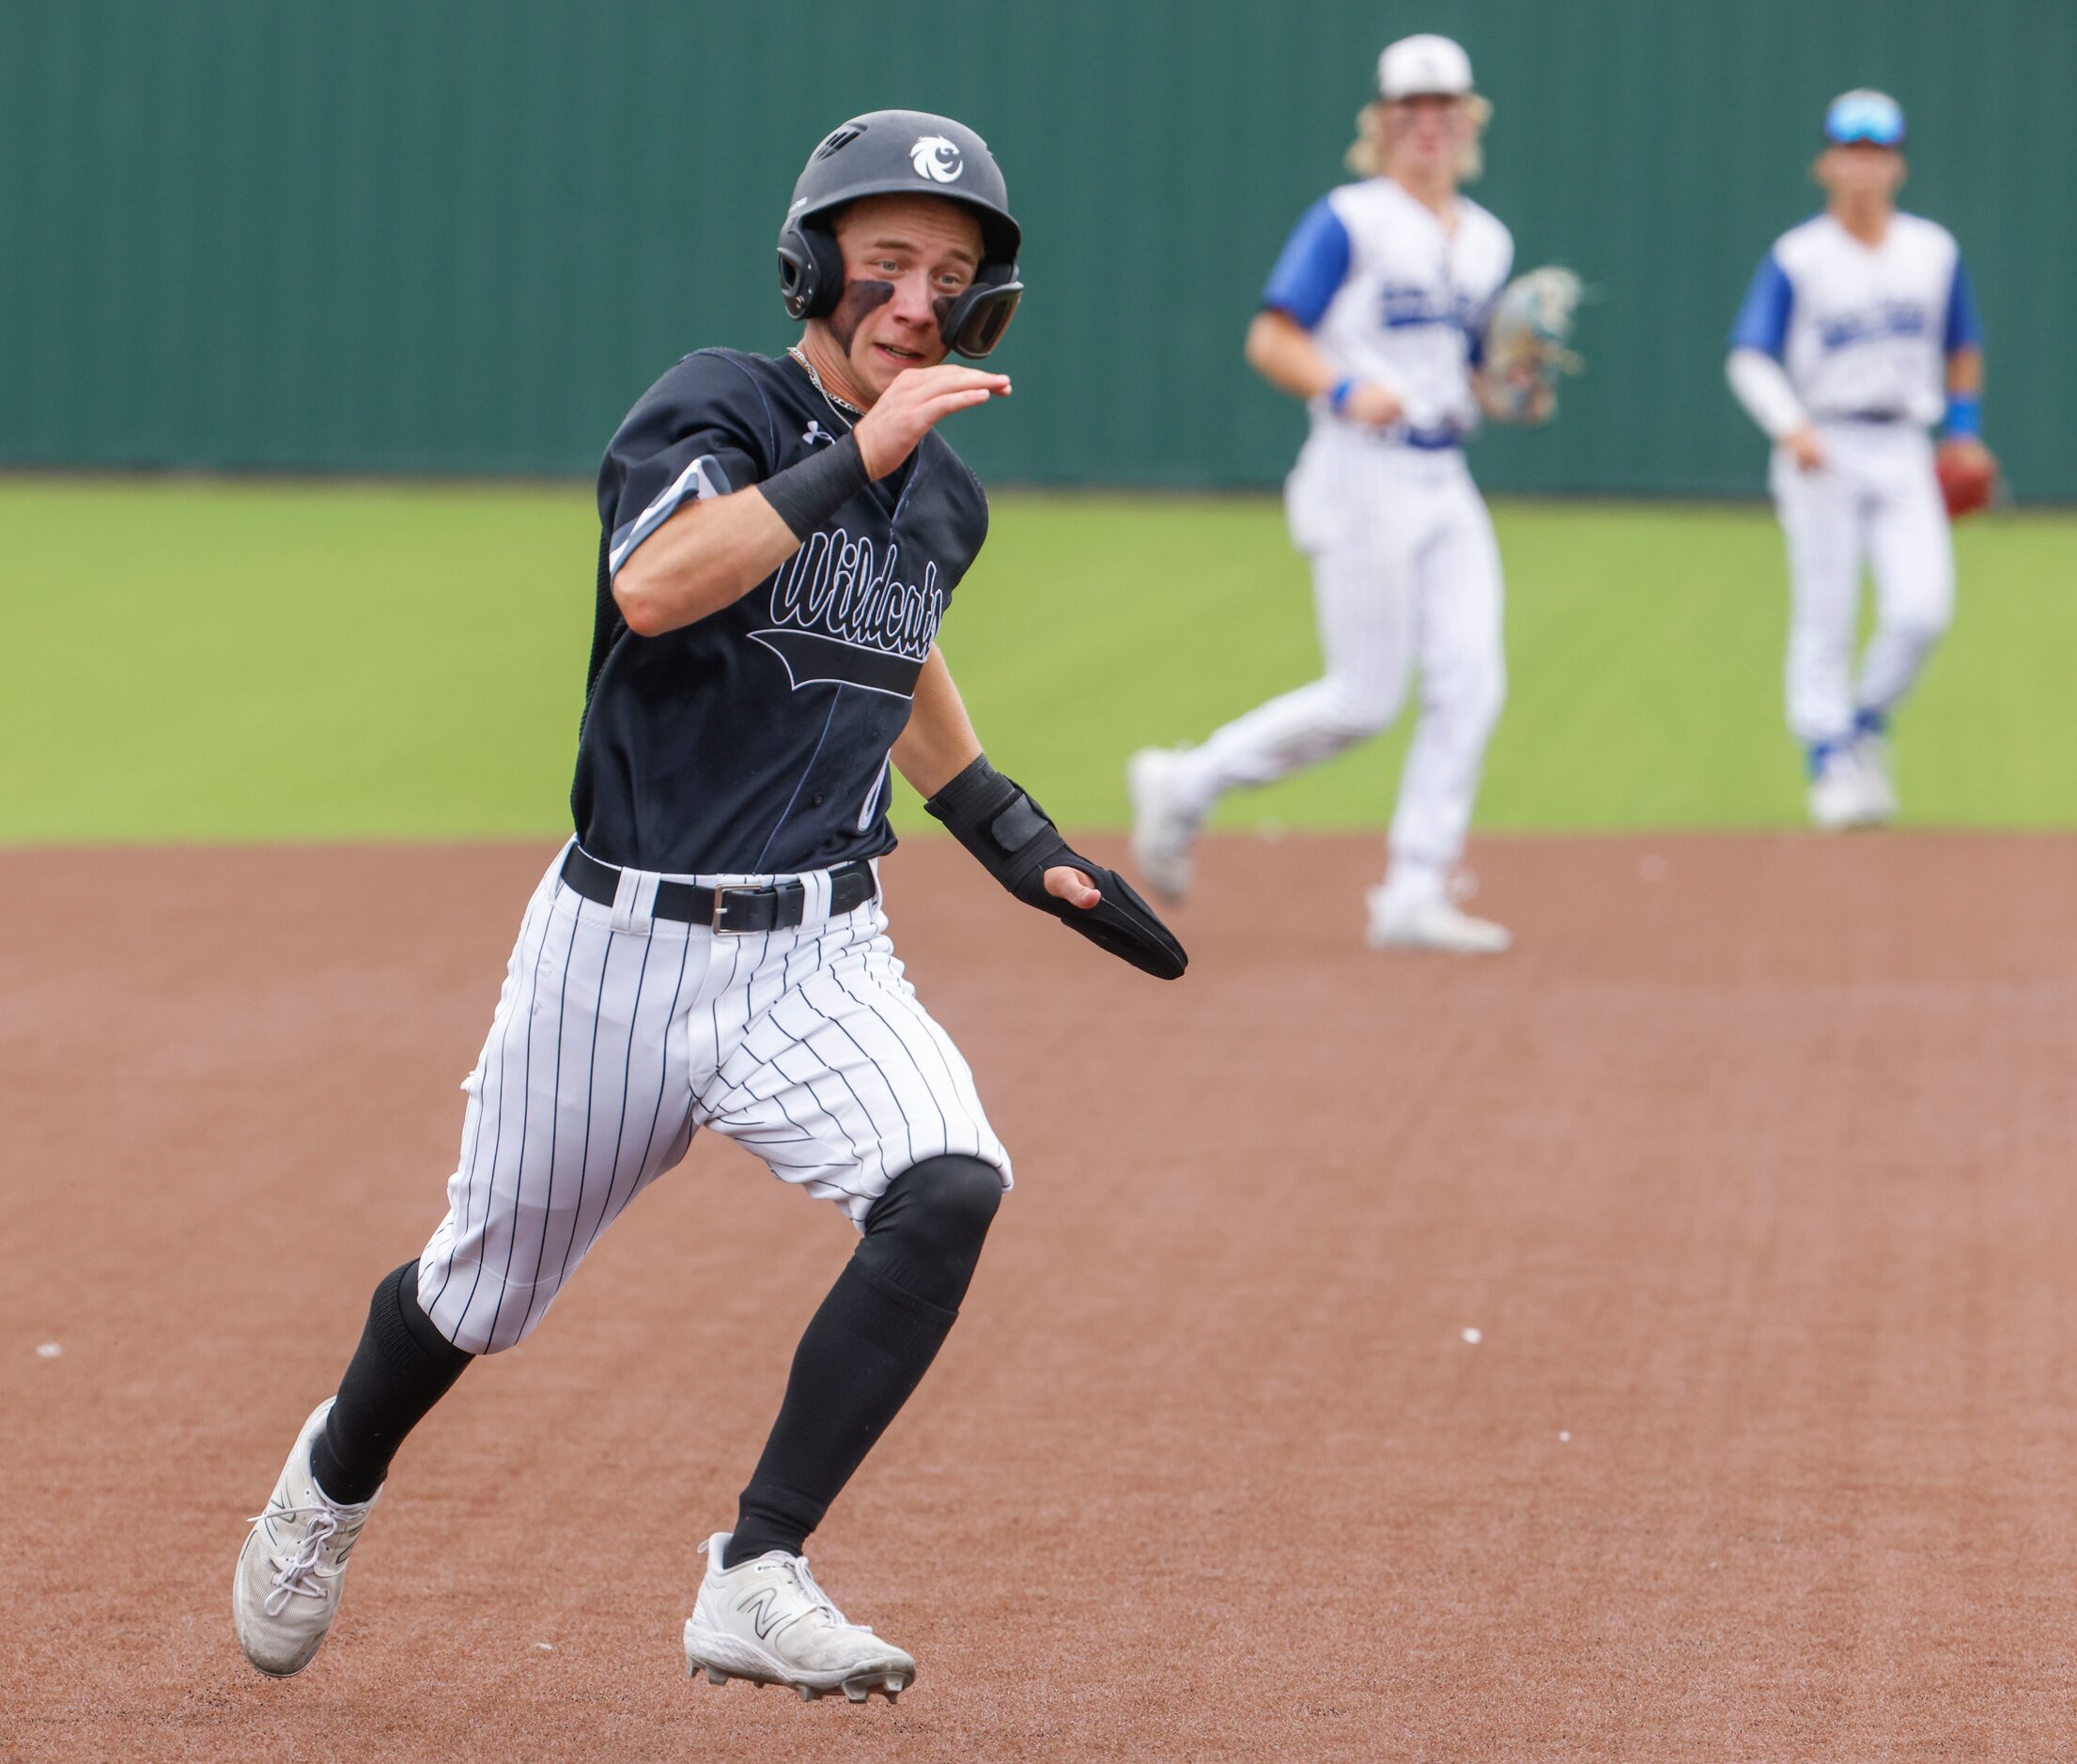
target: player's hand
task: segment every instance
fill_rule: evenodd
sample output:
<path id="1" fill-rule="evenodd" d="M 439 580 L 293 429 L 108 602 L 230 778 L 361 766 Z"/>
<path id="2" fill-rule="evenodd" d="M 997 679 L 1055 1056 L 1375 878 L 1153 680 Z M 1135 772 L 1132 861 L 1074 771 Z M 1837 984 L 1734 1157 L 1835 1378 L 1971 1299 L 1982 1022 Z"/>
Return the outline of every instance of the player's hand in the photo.
<path id="1" fill-rule="evenodd" d="M 1807 472 L 1822 470 L 1827 462 L 1826 453 L 1814 426 L 1807 423 L 1785 439 L 1784 442 L 1799 470 Z"/>
<path id="2" fill-rule="evenodd" d="M 1995 498 L 1998 477 L 1998 462 L 1979 438 L 1965 436 L 1942 441 L 1935 455 L 1935 474 L 1949 518 L 1960 518 L 1989 507 Z"/>
<path id="3" fill-rule="evenodd" d="M 1089 876 L 1077 870 L 1063 866 L 1054 866 L 1044 873 L 1044 882 L 1046 892 L 1078 908 L 1086 910 L 1098 905 L 1102 897 Z"/>
<path id="4" fill-rule="evenodd" d="M 1116 957 L 1157 978 L 1173 981 L 1186 971 L 1188 957 L 1179 942 L 1124 877 L 1069 848 L 1052 821 L 1020 786 L 994 770 L 984 755 L 979 755 L 927 800 L 924 805 L 1015 899 L 1043 912 Z"/>
<path id="5" fill-rule="evenodd" d="M 1379 428 L 1387 427 L 1401 421 L 1404 413 L 1403 402 L 1390 389 L 1370 381 L 1358 381 L 1351 390 L 1343 405 L 1343 413 L 1351 420 Z"/>
<path id="6" fill-rule="evenodd" d="M 1007 376 L 943 363 L 932 367 L 906 370 L 897 376 L 853 429 L 869 476 L 876 480 L 893 472 L 907 458 L 927 430 L 953 413 L 1010 394 L 1011 382 Z"/>
<path id="7" fill-rule="evenodd" d="M 1525 426 L 1536 426 L 1549 421 L 1557 407 L 1557 386 L 1531 366 L 1525 371 L 1518 370 L 1507 376 L 1505 402 L 1510 410 L 1504 419 Z"/>
<path id="8" fill-rule="evenodd" d="M 1961 437 L 1940 441 L 1938 453 L 1956 467 L 1970 472 L 1994 472 L 1997 461 L 1983 441 L 1974 437 Z"/>

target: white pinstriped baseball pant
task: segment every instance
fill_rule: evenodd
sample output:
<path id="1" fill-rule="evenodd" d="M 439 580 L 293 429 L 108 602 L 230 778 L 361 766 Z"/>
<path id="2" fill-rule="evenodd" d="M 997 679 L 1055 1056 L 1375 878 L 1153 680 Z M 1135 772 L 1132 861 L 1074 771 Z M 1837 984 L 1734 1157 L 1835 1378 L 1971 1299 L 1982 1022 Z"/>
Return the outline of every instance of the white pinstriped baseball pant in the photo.
<path id="1" fill-rule="evenodd" d="M 1792 599 L 1784 682 L 1789 727 L 1805 744 L 1837 741 L 1852 733 L 1857 710 L 1887 715 L 1909 692 L 1951 621 L 1955 596 L 1955 571 L 1950 525 L 1935 477 L 1933 449 L 1924 431 L 1913 426 L 1822 421 L 1818 429 L 1828 456 L 1824 469 L 1800 472 L 1785 449 L 1775 449 L 1769 474 L 1787 544 Z M 1854 662 L 1864 558 L 1872 565 L 1879 618 L 1855 676 Z"/>
<path id="2" fill-rule="evenodd" d="M 1418 450 L 1337 425 L 1310 438 L 1287 483 L 1286 503 L 1294 542 L 1311 558 L 1324 675 L 1234 720 L 1183 756 L 1175 777 L 1185 806 L 1201 814 L 1229 788 L 1270 782 L 1372 736 L 1397 719 L 1417 660 L 1421 681 L 1418 724 L 1406 758 L 1388 841 L 1395 864 L 1441 876 L 1462 855 L 1487 742 L 1505 698 L 1501 564 L 1487 512 L 1459 450 Z"/>
<path id="3" fill-rule="evenodd" d="M 810 892 L 806 923 L 793 930 L 734 936 L 646 916 L 656 875 L 629 871 L 615 906 L 586 901 L 560 880 L 561 851 L 532 895 L 481 1058 L 469 1076 L 459 1166 L 448 1183 L 448 1211 L 420 1258 L 419 1300 L 443 1336 L 476 1354 L 513 1346 L 535 1326 L 591 1246 L 647 1184 L 684 1158 L 695 1129 L 705 1125 L 758 1153 L 777 1176 L 841 1204 L 857 1224 L 897 1175 L 927 1158 L 956 1153 L 992 1164 L 1010 1186 L 1011 1163 L 984 1117 L 967 1062 L 913 996 L 876 901 L 832 919 L 827 872 L 801 876 Z M 673 878 L 713 886 L 769 883 L 774 877 L 706 875 Z"/>

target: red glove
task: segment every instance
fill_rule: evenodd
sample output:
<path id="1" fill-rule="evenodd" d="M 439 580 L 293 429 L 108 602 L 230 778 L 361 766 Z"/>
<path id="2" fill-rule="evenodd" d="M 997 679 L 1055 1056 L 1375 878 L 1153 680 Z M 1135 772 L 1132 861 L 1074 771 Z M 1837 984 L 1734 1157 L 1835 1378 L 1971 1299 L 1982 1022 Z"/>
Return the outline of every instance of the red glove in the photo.
<path id="1" fill-rule="evenodd" d="M 1992 503 L 1999 470 L 1996 459 L 1979 441 L 1965 440 L 1942 443 L 1936 454 L 1936 474 L 1949 516 L 1955 518 L 1981 510 Z"/>

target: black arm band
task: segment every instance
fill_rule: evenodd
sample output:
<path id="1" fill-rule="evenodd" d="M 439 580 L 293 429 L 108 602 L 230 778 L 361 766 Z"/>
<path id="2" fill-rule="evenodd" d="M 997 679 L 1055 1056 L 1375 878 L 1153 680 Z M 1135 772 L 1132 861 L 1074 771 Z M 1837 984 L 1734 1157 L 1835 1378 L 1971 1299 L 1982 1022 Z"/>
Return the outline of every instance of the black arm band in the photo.
<path id="1" fill-rule="evenodd" d="M 848 434 L 831 446 L 812 450 L 805 458 L 759 484 L 758 488 L 798 540 L 803 542 L 833 514 L 872 482 L 854 434 Z"/>
<path id="2" fill-rule="evenodd" d="M 1048 855 L 1064 847 L 1051 821 L 1020 786 L 995 770 L 983 753 L 925 802 L 925 807 L 1014 893 L 1030 874 L 1030 859 L 1043 849 Z"/>

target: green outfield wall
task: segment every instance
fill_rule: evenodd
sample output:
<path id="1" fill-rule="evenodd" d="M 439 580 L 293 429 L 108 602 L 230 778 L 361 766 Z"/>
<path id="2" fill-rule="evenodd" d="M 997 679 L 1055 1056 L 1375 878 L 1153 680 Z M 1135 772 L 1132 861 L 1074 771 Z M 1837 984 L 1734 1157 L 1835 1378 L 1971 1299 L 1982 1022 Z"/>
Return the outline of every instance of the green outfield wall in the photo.
<path id="1" fill-rule="evenodd" d="M 892 103 L 951 111 L 997 147 L 1027 232 L 1027 304 L 1000 358 L 1017 379 L 1014 405 L 960 419 L 954 440 L 988 475 L 1044 484 L 1263 485 L 1286 469 L 1303 419 L 1244 370 L 1237 345 L 1264 272 L 1294 217 L 1332 181 L 1378 47 L 1406 30 L 1446 29 L 1465 40 L 1496 109 L 1480 197 L 1514 227 L 1523 261 L 1568 261 L 1599 291 L 1580 328 L 1590 367 L 1551 431 L 1482 441 L 1480 472 L 1495 487 L 1625 493 L 1753 493 L 1762 450 L 1721 382 L 1721 342 L 1747 275 L 1773 236 L 1816 206 L 1806 173 L 1823 100 L 1847 85 L 1883 85 L 1903 99 L 1914 129 L 1911 205 L 1954 226 L 1974 267 L 1991 344 L 1990 433 L 2023 500 L 2077 500 L 2066 414 L 2077 379 L 2076 4 L 2030 0 L 1434 0 L 1418 8 L 1368 0 L 981 0 L 933 8 L 845 0 L 0 0 L 0 464 L 527 474 L 589 472 L 617 415 L 676 354 L 711 342 L 775 349 L 791 336 L 774 293 L 771 241 L 797 168 L 817 135 L 851 111 Z"/>

